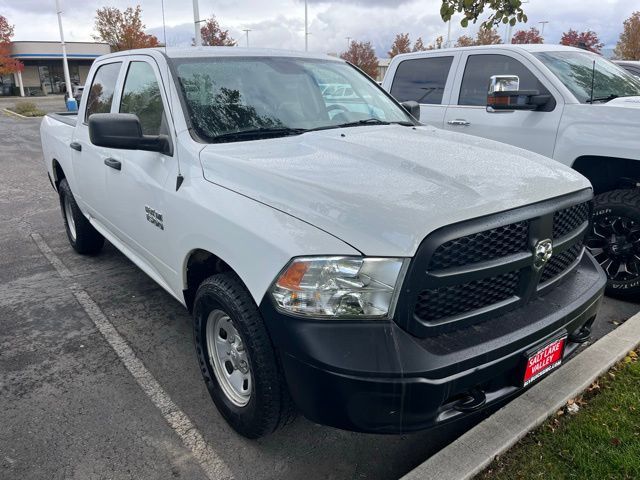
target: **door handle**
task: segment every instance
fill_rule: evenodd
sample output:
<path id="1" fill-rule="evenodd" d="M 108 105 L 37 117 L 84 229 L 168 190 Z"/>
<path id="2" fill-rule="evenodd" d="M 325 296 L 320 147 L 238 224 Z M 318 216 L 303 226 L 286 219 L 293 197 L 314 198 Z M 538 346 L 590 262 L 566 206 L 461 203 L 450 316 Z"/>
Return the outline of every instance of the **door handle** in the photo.
<path id="1" fill-rule="evenodd" d="M 107 158 L 104 160 L 104 164 L 109 167 L 115 169 L 119 171 L 121 170 L 121 162 L 112 158 Z"/>
<path id="2" fill-rule="evenodd" d="M 454 120 L 450 120 L 447 122 L 449 125 L 460 126 L 469 126 L 470 124 L 471 123 L 463 119 L 456 119 Z"/>
<path id="3" fill-rule="evenodd" d="M 82 150 L 82 146 L 80 143 L 76 142 L 71 142 L 69 146 L 73 149 L 77 151 L 81 151 Z"/>

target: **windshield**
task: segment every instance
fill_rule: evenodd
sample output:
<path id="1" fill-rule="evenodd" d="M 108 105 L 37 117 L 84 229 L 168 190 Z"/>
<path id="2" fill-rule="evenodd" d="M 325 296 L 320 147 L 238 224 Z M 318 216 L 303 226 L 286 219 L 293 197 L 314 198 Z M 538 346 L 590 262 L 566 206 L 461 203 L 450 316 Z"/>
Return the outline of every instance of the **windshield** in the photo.
<path id="1" fill-rule="evenodd" d="M 241 132 L 301 133 L 312 129 L 333 128 L 348 124 L 389 123 L 415 123 L 408 114 L 367 77 L 346 63 L 328 60 L 316 60 L 281 57 L 253 57 L 249 58 L 210 58 L 173 60 L 179 85 L 184 96 L 194 128 L 198 136 L 206 141 L 239 140 Z"/>
<path id="2" fill-rule="evenodd" d="M 581 103 L 590 103 L 593 95 L 594 101 L 607 101 L 619 97 L 640 95 L 640 80 L 616 65 L 605 59 L 586 52 L 566 51 L 557 52 L 539 52 L 533 54 L 540 60 L 556 75 Z M 595 62 L 595 77 L 594 74 L 594 60 Z"/>

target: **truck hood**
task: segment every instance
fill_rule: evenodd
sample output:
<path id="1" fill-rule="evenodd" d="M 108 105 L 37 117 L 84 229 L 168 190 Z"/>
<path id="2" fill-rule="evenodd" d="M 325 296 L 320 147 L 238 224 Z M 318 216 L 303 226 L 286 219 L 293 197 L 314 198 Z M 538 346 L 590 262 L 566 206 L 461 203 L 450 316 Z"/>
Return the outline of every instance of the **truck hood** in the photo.
<path id="1" fill-rule="evenodd" d="M 617 98 L 608 102 L 603 105 L 614 107 L 636 108 L 640 108 L 640 96 L 632 96 L 630 97 L 623 97 Z"/>
<path id="2" fill-rule="evenodd" d="M 541 201 L 591 187 L 589 182 L 578 173 L 542 156 L 497 142 L 425 126 L 415 128 L 390 125 L 358 127 L 311 132 L 293 137 L 209 145 L 202 150 L 200 156 L 205 179 L 294 216 L 341 239 L 366 255 L 412 256 L 425 236 L 439 227 Z"/>

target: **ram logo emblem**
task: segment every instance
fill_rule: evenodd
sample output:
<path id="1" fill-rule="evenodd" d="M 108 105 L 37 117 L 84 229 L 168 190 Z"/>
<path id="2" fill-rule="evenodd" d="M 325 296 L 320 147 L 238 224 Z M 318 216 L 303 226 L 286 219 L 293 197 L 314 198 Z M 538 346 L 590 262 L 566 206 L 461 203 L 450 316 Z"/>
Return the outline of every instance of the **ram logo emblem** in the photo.
<path id="1" fill-rule="evenodd" d="M 545 266 L 551 258 L 553 254 L 553 250 L 552 241 L 548 239 L 540 241 L 536 243 L 533 250 L 534 256 L 534 269 L 539 270 Z"/>

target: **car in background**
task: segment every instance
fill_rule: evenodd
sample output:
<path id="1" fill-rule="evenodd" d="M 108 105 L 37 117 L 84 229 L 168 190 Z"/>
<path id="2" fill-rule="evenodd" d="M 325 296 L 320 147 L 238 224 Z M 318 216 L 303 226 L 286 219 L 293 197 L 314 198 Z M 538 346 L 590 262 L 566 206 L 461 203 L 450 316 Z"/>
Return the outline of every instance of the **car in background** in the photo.
<path id="1" fill-rule="evenodd" d="M 622 60 L 614 60 L 613 62 L 621 67 L 630 73 L 640 78 L 640 61 Z"/>
<path id="2" fill-rule="evenodd" d="M 608 294 L 640 301 L 640 134 L 640 79 L 601 56 L 581 49 L 559 45 L 540 44 L 536 45 L 497 45 L 435 50 L 398 55 L 392 59 L 382 86 L 400 102 L 415 101 L 420 104 L 420 121 L 447 130 L 491 139 L 523 148 L 547 156 L 572 167 L 590 179 L 596 194 L 593 230 L 586 244 L 608 275 Z"/>

